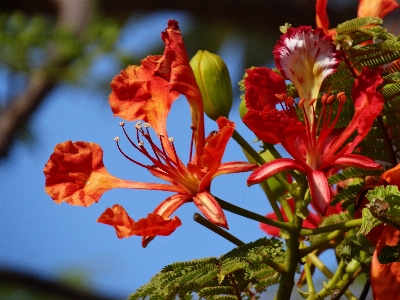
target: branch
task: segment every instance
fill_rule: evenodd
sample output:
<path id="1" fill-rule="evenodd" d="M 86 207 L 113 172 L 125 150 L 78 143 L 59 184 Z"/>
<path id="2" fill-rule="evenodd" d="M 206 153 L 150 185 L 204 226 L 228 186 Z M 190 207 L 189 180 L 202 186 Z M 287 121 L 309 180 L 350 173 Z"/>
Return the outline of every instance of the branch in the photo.
<path id="1" fill-rule="evenodd" d="M 5 157 L 10 149 L 11 145 L 15 138 L 16 133 L 33 114 L 37 108 L 41 105 L 48 94 L 53 90 L 56 85 L 55 81 L 43 70 L 49 66 L 56 67 L 65 67 L 73 61 L 66 61 L 61 57 L 56 49 L 50 49 L 49 58 L 41 70 L 34 71 L 29 78 L 26 90 L 22 93 L 10 101 L 0 112 L 0 157 Z M 53 0 L 58 6 L 58 15 L 57 26 L 67 28 L 78 37 L 84 30 L 88 22 L 91 9 L 91 2 L 88 0 Z"/>
<path id="2" fill-rule="evenodd" d="M 20 288 L 24 288 L 29 289 L 37 293 L 55 296 L 53 299 L 87 300 L 113 300 L 118 299 L 99 295 L 94 293 L 75 288 L 71 286 L 54 281 L 42 278 L 34 275 L 21 272 L 4 268 L 0 268 L 0 281 L 3 286 L 6 284 Z"/>

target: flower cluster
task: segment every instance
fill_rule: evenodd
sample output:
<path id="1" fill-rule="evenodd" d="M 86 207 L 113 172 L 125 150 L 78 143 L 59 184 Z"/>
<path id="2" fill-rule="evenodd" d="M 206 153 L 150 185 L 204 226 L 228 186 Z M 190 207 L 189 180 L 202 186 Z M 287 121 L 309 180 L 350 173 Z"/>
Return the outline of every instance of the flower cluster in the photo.
<path id="1" fill-rule="evenodd" d="M 384 82 L 382 65 L 365 64 L 355 72 L 335 39 L 341 30 L 330 29 L 326 12 L 327 0 L 317 0 L 317 29 L 307 26 L 294 27 L 286 26 L 273 51 L 276 68 L 256 67 L 247 69 L 243 81 L 246 112 L 241 120 L 267 148 L 275 150 L 274 145 L 280 144 L 287 152 L 287 157 L 275 155 L 266 162 L 235 130 L 235 125 L 228 117 L 232 102 L 231 84 L 228 71 L 221 58 L 202 50 L 189 62 L 178 23 L 171 19 L 161 36 L 165 45 L 164 54 L 145 57 L 139 66 L 129 66 L 112 79 L 109 103 L 113 114 L 127 122 L 135 122 L 130 130 L 124 121 L 119 123 L 124 139 L 141 158 L 132 157 L 125 152 L 119 137 L 115 137 L 116 147 L 122 156 L 137 167 L 143 168 L 164 183 L 129 181 L 112 176 L 103 165 L 103 151 L 98 144 L 80 141 L 76 142 L 68 141 L 58 144 L 44 168 L 46 193 L 58 204 L 64 202 L 73 205 L 88 206 L 98 202 L 104 192 L 116 188 L 141 189 L 173 193 L 144 218 L 134 221 L 119 203 L 107 208 L 97 221 L 114 227 L 118 237 L 142 236 L 143 248 L 157 236 L 169 235 L 182 224 L 177 216 L 172 216 L 182 204 L 193 202 L 215 229 L 216 225 L 228 230 L 228 224 L 223 208 L 262 223 L 261 227 L 268 235 L 286 237 L 286 251 L 284 265 L 266 258 L 266 265 L 282 275 L 277 300 L 283 295 L 288 286 L 292 286 L 299 260 L 307 262 L 303 272 L 308 282 L 312 276 L 307 256 L 328 245 L 335 245 L 349 235 L 348 231 L 362 224 L 355 220 L 320 228 L 323 221 L 344 211 L 340 203 L 335 204 L 331 202 L 341 185 L 329 184 L 328 177 L 350 167 L 365 170 L 381 170 L 383 164 L 359 152 L 360 144 L 371 131 L 376 119 L 382 115 L 385 100 L 380 90 Z M 262 184 L 274 211 L 266 216 L 251 212 L 219 199 L 211 193 L 211 182 L 219 175 L 250 171 L 246 185 Z M 375 299 L 382 299 L 383 273 L 393 282 L 392 293 L 400 293 L 400 261 L 381 264 L 378 257 L 385 246 L 399 246 L 400 228 L 387 225 L 375 229 L 379 236 L 371 240 L 376 247 L 372 259 L 370 276 Z M 179 156 L 173 139 L 167 132 L 167 119 L 173 102 L 182 95 L 189 103 L 191 116 L 189 160 L 185 162 Z M 383 16 L 400 6 L 393 0 L 360 1 L 358 16 Z M 243 161 L 221 162 L 230 138 L 235 139 L 244 149 L 251 163 Z M 339 65 L 352 70 L 347 90 L 337 89 L 327 78 L 339 70 Z M 382 174 L 378 185 L 400 185 L 400 164 Z M 331 281 L 318 296 L 311 284 L 309 297 L 323 297 L 341 283 Z M 217 129 L 206 136 L 204 122 L 205 113 L 216 122 Z M 306 245 L 307 235 L 327 233 L 313 245 Z M 281 191 L 274 194 L 268 182 L 273 176 L 280 185 Z M 341 279 L 344 268 L 338 267 L 337 275 L 332 277 L 336 280 Z M 349 121 L 344 125 L 339 121 L 344 113 Z M 343 185 L 353 183 L 354 179 L 349 176 Z M 230 237 L 237 244 L 243 244 L 240 240 Z M 398 158 L 394 154 L 393 167 Z"/>
<path id="2" fill-rule="evenodd" d="M 222 227 L 229 228 L 224 212 L 210 192 L 211 182 L 218 175 L 254 170 L 254 165 L 246 162 L 221 162 L 227 144 L 234 131 L 235 124 L 224 117 L 217 119 L 218 129 L 206 137 L 204 127 L 204 114 L 201 94 L 192 71 L 177 22 L 171 20 L 162 35 L 165 46 L 164 55 L 149 56 L 142 60 L 140 66 L 129 66 L 113 79 L 111 84 L 112 92 L 108 98 L 113 114 L 127 121 L 142 120 L 135 125 L 136 133 L 135 138 L 131 138 L 125 128 L 125 122 L 119 123 L 127 139 L 134 148 L 147 159 L 148 164 L 140 162 L 126 155 L 119 145 L 119 138 L 115 139 L 120 152 L 131 162 L 146 169 L 153 175 L 167 182 L 167 184 L 136 182 L 116 178 L 108 173 L 102 162 L 102 150 L 99 145 L 93 143 L 68 141 L 57 145 L 44 170 L 46 178 L 46 191 L 56 203 L 66 202 L 72 205 L 88 206 L 98 201 L 104 192 L 113 188 L 127 188 L 166 191 L 174 193 L 157 206 L 149 216 L 136 222 L 131 219 L 121 205 L 115 205 L 104 212 L 97 222 L 113 225 L 119 238 L 135 235 L 143 236 L 143 247 L 157 235 L 168 235 L 182 223 L 177 217 L 169 218 L 184 203 L 193 202 L 210 222 Z M 189 162 L 185 164 L 179 157 L 174 146 L 173 138 L 168 136 L 166 127 L 167 117 L 173 102 L 179 95 L 184 95 L 189 102 L 192 116 L 192 137 Z"/>

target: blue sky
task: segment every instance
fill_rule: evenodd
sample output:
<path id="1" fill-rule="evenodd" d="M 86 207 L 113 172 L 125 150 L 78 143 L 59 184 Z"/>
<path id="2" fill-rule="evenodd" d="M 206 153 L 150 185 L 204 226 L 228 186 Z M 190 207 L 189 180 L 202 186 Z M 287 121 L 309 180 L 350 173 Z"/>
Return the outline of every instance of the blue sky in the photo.
<path id="1" fill-rule="evenodd" d="M 97 142 L 104 149 L 104 163 L 110 173 L 121 178 L 140 181 L 155 181 L 146 171 L 126 160 L 118 151 L 112 138 L 123 135 L 117 123 L 121 120 L 113 116 L 107 102 L 108 94 L 62 83 L 51 93 L 32 119 L 31 128 L 36 140 L 29 145 L 17 141 L 8 159 L 0 163 L 0 264 L 53 278 L 69 272 L 77 272 L 87 276 L 90 285 L 97 291 L 124 297 L 145 283 L 164 266 L 173 262 L 211 256 L 219 256 L 233 248 L 232 244 L 192 221 L 193 214 L 198 211 L 193 203 L 186 204 L 176 212 L 183 224 L 170 237 L 157 237 L 145 250 L 141 246 L 140 236 L 127 239 L 118 239 L 113 228 L 95 221 L 105 209 L 117 203 L 123 205 L 134 220 L 145 216 L 170 194 L 165 192 L 114 190 L 107 192 L 98 203 L 87 208 L 75 207 L 65 204 L 57 205 L 45 194 L 43 168 L 56 144 L 67 140 Z M 184 34 L 191 20 L 181 13 L 166 12 L 153 15 L 138 22 L 133 19 L 121 36 L 120 47 L 127 52 L 132 51 L 147 56 L 146 48 L 154 43 L 161 43 L 160 32 L 164 30 L 169 18 L 177 19 Z M 234 174 L 220 177 L 213 182 L 212 192 L 219 197 L 250 210 L 263 214 L 269 211 L 269 205 L 258 186 L 248 188 L 245 183 L 248 174 Z M 174 137 L 179 155 L 183 160 L 189 156 L 190 132 L 190 118 L 189 109 L 185 99 L 181 98 L 174 103 L 168 122 L 169 134 Z M 246 242 L 265 236 L 257 223 L 226 212 L 231 233 Z M 241 52 L 237 44 L 232 52 L 228 41 L 219 53 L 225 60 L 232 74 L 244 71 L 238 69 Z M 232 140 L 229 144 L 223 161 L 244 160 L 240 147 Z M 238 131 L 251 141 L 255 136 L 242 125 L 234 106 L 230 118 L 237 123 Z M 93 74 L 109 74 L 113 64 L 109 59 L 103 59 L 92 70 Z M 207 119 L 206 132 L 217 129 L 215 123 Z M 129 150 L 127 144 L 122 137 L 121 145 Z M 118 71 L 110 75 L 110 81 Z M 234 81 L 233 88 L 238 88 Z"/>

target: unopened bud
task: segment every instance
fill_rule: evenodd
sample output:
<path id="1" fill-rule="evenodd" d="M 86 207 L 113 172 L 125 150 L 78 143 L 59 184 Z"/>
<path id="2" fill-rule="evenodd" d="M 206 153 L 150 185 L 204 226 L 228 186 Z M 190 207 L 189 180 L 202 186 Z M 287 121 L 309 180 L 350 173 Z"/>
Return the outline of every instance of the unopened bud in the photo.
<path id="1" fill-rule="evenodd" d="M 239 108 L 239 114 L 241 118 L 242 120 L 244 116 L 248 111 L 248 110 L 246 106 L 246 102 L 244 98 L 244 96 L 240 103 Z"/>
<path id="2" fill-rule="evenodd" d="M 225 63 L 218 55 L 205 51 L 199 50 L 193 58 L 191 59 L 190 64 L 192 68 L 203 99 L 204 110 L 208 117 L 214 120 L 218 119 L 221 116 L 227 117 L 231 109 L 233 100 L 232 87 L 229 72 Z"/>

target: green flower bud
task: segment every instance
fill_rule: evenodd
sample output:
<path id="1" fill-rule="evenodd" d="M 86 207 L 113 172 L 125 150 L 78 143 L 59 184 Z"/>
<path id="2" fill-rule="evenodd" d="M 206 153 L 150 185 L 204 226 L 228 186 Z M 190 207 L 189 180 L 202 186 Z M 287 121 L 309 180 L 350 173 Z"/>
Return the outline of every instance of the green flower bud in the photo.
<path id="1" fill-rule="evenodd" d="M 239 114 L 241 118 L 242 120 L 244 116 L 248 111 L 248 110 L 246 106 L 246 102 L 244 98 L 244 95 L 240 103 L 239 108 Z"/>
<path id="2" fill-rule="evenodd" d="M 192 68 L 203 99 L 204 111 L 210 119 L 215 120 L 222 116 L 227 117 L 231 109 L 233 97 L 231 80 L 230 79 L 229 72 L 225 63 L 218 55 L 205 51 L 199 50 L 193 58 L 191 59 L 190 64 Z"/>

